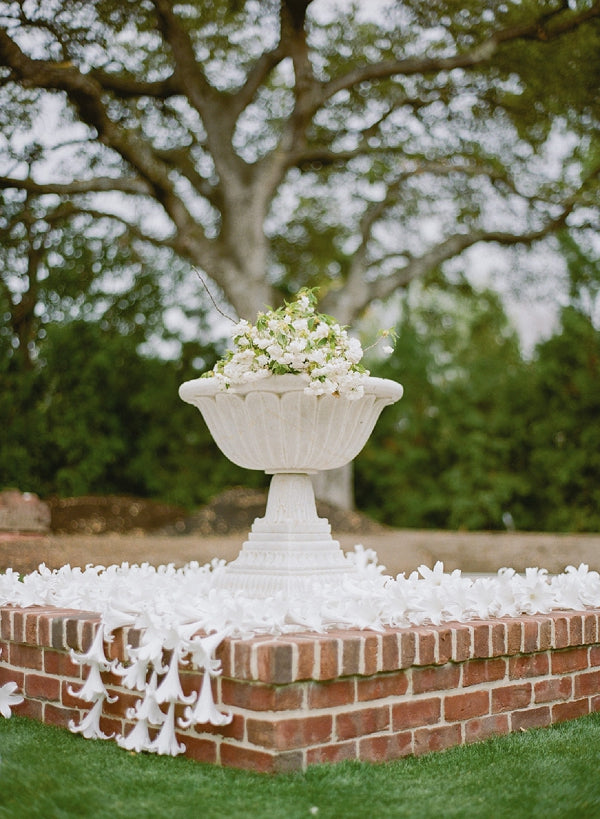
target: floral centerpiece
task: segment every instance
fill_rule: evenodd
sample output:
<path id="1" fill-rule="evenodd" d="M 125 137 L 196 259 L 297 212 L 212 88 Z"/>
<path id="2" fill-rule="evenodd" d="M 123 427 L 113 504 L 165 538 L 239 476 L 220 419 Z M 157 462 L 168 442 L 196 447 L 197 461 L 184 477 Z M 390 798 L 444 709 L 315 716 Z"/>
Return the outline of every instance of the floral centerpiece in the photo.
<path id="1" fill-rule="evenodd" d="M 304 588 L 309 591 L 315 582 L 330 581 L 354 571 L 337 542 L 331 538 L 329 522 L 317 516 L 311 473 L 341 467 L 353 459 L 364 446 L 383 408 L 401 398 L 402 386 L 393 381 L 371 377 L 360 363 L 363 353 L 361 346 L 333 317 L 316 312 L 316 290 L 303 289 L 294 300 L 280 308 L 259 314 L 254 325 L 244 320 L 236 323 L 233 333 L 234 348 L 209 372 L 180 386 L 180 397 L 200 410 L 219 448 L 232 461 L 243 468 L 263 470 L 272 475 L 265 517 L 257 518 L 238 558 L 227 567 L 224 583 L 230 588 L 239 588 L 257 597 Z"/>
<path id="2" fill-rule="evenodd" d="M 250 383 L 272 375 L 307 374 L 310 379 L 305 391 L 314 395 L 339 395 L 349 399 L 358 399 L 364 395 L 364 376 L 370 374 L 360 363 L 363 351 L 359 340 L 349 336 L 347 331 L 331 316 L 316 312 L 318 289 L 303 288 L 292 302 L 287 302 L 280 308 L 259 314 L 254 325 L 243 319 L 235 325 L 233 336 L 235 347 L 209 372 L 202 377 L 214 377 L 224 389 L 232 385 Z"/>

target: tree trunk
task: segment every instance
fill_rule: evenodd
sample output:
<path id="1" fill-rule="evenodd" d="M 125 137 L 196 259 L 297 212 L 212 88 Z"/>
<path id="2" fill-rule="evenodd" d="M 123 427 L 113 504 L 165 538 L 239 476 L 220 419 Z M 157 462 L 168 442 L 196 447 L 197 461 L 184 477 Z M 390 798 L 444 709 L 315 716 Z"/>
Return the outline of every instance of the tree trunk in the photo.
<path id="1" fill-rule="evenodd" d="M 336 469 L 323 471 L 312 476 L 315 494 L 317 501 L 323 501 L 331 504 L 343 509 L 350 511 L 354 508 L 353 473 L 353 465 L 350 463 L 342 467 Z"/>

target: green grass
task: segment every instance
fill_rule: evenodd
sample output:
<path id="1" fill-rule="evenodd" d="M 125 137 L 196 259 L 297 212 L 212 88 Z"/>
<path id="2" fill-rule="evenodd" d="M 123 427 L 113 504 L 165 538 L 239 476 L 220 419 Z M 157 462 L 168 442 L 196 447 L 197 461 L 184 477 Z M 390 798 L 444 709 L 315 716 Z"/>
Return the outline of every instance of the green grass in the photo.
<path id="1" fill-rule="evenodd" d="M 289 819 L 316 816 L 320 819 L 335 817 L 431 817 L 437 819 L 451 817 L 527 817 L 550 817 L 592 819 L 600 816 L 600 713 L 576 721 L 417 758 L 410 758 L 387 764 L 345 763 L 334 766 L 315 766 L 302 774 L 262 775 L 199 764 L 186 759 L 132 754 L 121 750 L 112 742 L 90 741 L 61 730 L 22 718 L 0 719 L 0 816 L 18 819 L 50 819 L 71 817 L 165 819 L 173 817 Z"/>

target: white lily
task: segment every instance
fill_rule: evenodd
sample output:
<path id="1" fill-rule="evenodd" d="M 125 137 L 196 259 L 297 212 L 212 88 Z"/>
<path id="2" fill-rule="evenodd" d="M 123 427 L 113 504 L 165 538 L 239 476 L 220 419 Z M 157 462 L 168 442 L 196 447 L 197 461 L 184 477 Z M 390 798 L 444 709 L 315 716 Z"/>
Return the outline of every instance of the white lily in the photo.
<path id="1" fill-rule="evenodd" d="M 157 703 L 161 704 L 167 702 L 173 703 L 178 702 L 185 704 L 193 703 L 196 698 L 196 693 L 192 692 L 190 696 L 186 697 L 183 692 L 179 675 L 179 652 L 176 648 L 173 653 L 169 667 L 166 675 L 158 687 L 155 696 Z"/>
<path id="2" fill-rule="evenodd" d="M 102 711 L 104 700 L 99 698 L 95 703 L 93 707 L 83 719 L 79 725 L 76 725 L 72 719 L 69 723 L 69 730 L 74 733 L 80 733 L 84 737 L 88 739 L 108 739 L 113 738 L 114 734 L 107 735 L 103 733 L 100 727 L 100 719 L 102 715 Z"/>
<path id="3" fill-rule="evenodd" d="M 79 691 L 75 691 L 72 686 L 68 685 L 68 691 L 70 695 L 87 702 L 94 702 L 100 699 L 106 699 L 110 702 L 115 702 L 117 697 L 110 698 L 101 676 L 99 663 L 92 662 L 89 668 L 88 675 L 83 686 Z"/>
<path id="4" fill-rule="evenodd" d="M 11 708 L 23 702 L 25 698 L 20 694 L 15 694 L 17 687 L 17 683 L 13 682 L 9 682 L 0 687 L 0 714 L 6 718 L 11 718 Z"/>
<path id="5" fill-rule="evenodd" d="M 102 670 L 107 670 L 114 665 L 114 661 L 109 661 L 106 657 L 104 649 L 105 635 L 105 627 L 102 622 L 98 628 L 91 646 L 88 651 L 82 654 L 78 654 L 71 648 L 70 655 L 72 662 L 81 665 L 88 665 L 95 664 L 101 667 Z"/>
<path id="6" fill-rule="evenodd" d="M 117 735 L 114 739 L 120 747 L 134 752 L 149 751 L 152 743 L 148 731 L 148 721 L 139 718 L 134 726 L 127 736 Z"/>
<path id="7" fill-rule="evenodd" d="M 210 674 L 205 672 L 200 691 L 196 704 L 193 708 L 189 706 L 185 708 L 183 718 L 179 718 L 178 722 L 181 727 L 185 729 L 198 724 L 210 724 L 217 726 L 229 724 L 233 720 L 233 715 L 222 713 L 216 708 L 213 697 L 210 679 Z"/>
<path id="8" fill-rule="evenodd" d="M 185 752 L 186 746 L 178 742 L 175 732 L 175 722 L 174 713 L 175 703 L 171 702 L 163 724 L 158 734 L 155 739 L 150 745 L 148 750 L 161 755 L 168 755 L 175 756 Z"/>

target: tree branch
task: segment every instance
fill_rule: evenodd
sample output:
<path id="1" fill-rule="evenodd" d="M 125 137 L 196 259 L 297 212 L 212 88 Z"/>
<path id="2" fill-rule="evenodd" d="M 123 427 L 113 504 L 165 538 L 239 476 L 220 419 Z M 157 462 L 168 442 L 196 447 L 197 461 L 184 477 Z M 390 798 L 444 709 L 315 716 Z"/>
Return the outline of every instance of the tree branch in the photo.
<path id="1" fill-rule="evenodd" d="M 129 178 L 100 177 L 87 180 L 76 180 L 66 183 L 38 183 L 30 178 L 0 177 L 0 189 L 16 189 L 28 191 L 37 195 L 55 194 L 65 196 L 95 192 L 111 192 L 115 191 L 137 195 L 152 195 L 152 189 L 150 185 L 142 179 L 133 177 Z"/>
<path id="2" fill-rule="evenodd" d="M 458 68 L 469 69 L 489 62 L 500 46 L 506 43 L 523 39 L 541 42 L 548 42 L 573 30 L 582 24 L 600 16 L 600 3 L 596 0 L 591 7 L 576 14 L 571 14 L 557 22 L 553 19 L 564 12 L 563 7 L 552 12 L 539 15 L 529 23 L 505 28 L 494 33 L 477 46 L 463 53 L 445 57 L 425 58 L 414 57 L 401 60 L 385 61 L 365 66 L 333 79 L 322 86 L 322 97 L 319 106 L 340 91 L 348 89 L 358 84 L 399 75 L 407 76 L 453 70 Z"/>

